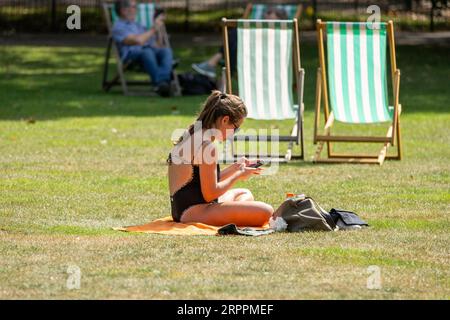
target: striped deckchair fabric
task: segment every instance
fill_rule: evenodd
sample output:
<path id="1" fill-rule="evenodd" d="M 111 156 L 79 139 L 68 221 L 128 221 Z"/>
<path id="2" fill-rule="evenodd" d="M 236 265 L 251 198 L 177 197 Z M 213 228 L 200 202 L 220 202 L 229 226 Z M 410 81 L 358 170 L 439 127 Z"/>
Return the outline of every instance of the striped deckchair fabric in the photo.
<path id="1" fill-rule="evenodd" d="M 252 19 L 260 20 L 264 18 L 264 14 L 268 7 L 268 5 L 264 4 L 253 4 L 252 6 L 252 10 L 249 18 Z M 278 9 L 283 9 L 286 13 L 289 20 L 294 19 L 298 9 L 298 5 L 292 5 L 286 4 L 288 5 L 276 5 L 275 7 Z"/>
<path id="2" fill-rule="evenodd" d="M 140 24 L 146 28 L 146 29 L 150 29 L 152 27 L 153 23 L 153 18 L 156 7 L 154 3 L 139 3 L 137 6 L 136 23 Z M 118 16 L 115 9 L 115 5 L 110 3 L 109 8 L 111 13 L 111 17 L 112 25 L 118 18 Z"/>
<path id="3" fill-rule="evenodd" d="M 379 29 L 374 25 L 366 23 L 338 22 L 326 22 L 327 42 L 327 52 L 329 93 L 329 101 L 336 120 L 348 123 L 374 123 L 392 121 L 393 109 L 388 107 L 387 73 L 387 65 L 386 55 L 387 47 L 387 23 L 378 23 Z"/>
<path id="4" fill-rule="evenodd" d="M 295 118 L 297 114 L 293 101 L 292 88 L 293 80 L 292 51 L 294 22 L 290 20 L 238 20 L 237 29 L 238 38 L 237 67 L 239 94 L 248 108 L 248 117 L 255 119 L 286 119 Z"/>

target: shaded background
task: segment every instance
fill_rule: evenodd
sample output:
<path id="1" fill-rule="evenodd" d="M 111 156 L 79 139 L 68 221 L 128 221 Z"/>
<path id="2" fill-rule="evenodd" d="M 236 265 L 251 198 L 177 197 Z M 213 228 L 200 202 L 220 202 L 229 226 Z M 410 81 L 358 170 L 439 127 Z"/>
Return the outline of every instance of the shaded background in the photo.
<path id="1" fill-rule="evenodd" d="M 419 31 L 450 30 L 450 11 L 447 1 L 400 0 L 392 1 L 376 0 L 378 1 L 347 0 L 286 1 L 280 0 L 264 1 L 254 1 L 254 2 L 271 4 L 284 3 L 303 3 L 303 10 L 300 22 L 301 29 L 313 29 L 315 19 L 319 16 L 324 19 L 331 20 L 366 20 L 368 15 L 366 10 L 369 5 L 376 4 L 381 8 L 382 19 L 387 18 L 395 19 L 397 28 L 404 30 Z M 69 32 L 64 25 L 68 16 L 66 9 L 68 5 L 75 4 L 80 6 L 82 14 L 82 32 L 97 33 L 102 33 L 106 32 L 103 14 L 101 10 L 101 0 L 0 0 L 0 29 L 3 34 L 13 34 L 19 32 Z M 155 2 L 168 11 L 168 17 L 167 26 L 169 31 L 187 32 L 191 31 L 198 32 L 219 30 L 220 17 L 226 16 L 230 18 L 242 16 L 247 1 L 231 0 L 162 0 L 156 1 L 146 0 L 138 2 Z"/>

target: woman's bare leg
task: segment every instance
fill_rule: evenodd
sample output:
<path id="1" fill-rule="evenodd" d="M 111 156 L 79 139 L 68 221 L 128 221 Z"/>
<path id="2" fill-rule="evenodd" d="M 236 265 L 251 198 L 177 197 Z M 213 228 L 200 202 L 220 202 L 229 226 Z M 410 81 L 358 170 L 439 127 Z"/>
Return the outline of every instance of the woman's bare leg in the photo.
<path id="1" fill-rule="evenodd" d="M 254 201 L 254 198 L 250 190 L 243 188 L 234 188 L 236 189 L 231 189 L 226 192 L 226 193 L 219 197 L 218 201 L 219 203 L 231 201 Z"/>
<path id="2" fill-rule="evenodd" d="M 228 202 L 195 205 L 185 211 L 181 218 L 181 222 L 198 222 L 218 226 L 222 226 L 230 223 L 234 223 L 238 226 L 248 226 L 259 227 L 267 223 L 272 215 L 274 210 L 271 206 L 263 202 L 257 201 L 226 201 Z"/>

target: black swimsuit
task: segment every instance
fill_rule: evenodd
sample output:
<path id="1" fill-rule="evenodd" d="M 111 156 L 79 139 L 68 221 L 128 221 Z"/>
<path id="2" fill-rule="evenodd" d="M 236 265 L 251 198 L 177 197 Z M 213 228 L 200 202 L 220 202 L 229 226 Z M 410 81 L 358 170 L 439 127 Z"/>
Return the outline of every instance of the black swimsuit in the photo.
<path id="1" fill-rule="evenodd" d="M 171 211 L 172 217 L 174 221 L 179 222 L 184 211 L 193 205 L 211 203 L 217 203 L 219 199 L 215 199 L 208 203 L 204 198 L 201 190 L 201 186 L 199 169 L 199 165 L 192 165 L 192 169 L 193 171 L 191 180 L 178 190 L 170 197 L 171 205 Z M 218 182 L 220 179 L 220 167 L 217 163 L 217 176 Z M 168 163 L 171 164 L 171 155 L 169 155 Z"/>

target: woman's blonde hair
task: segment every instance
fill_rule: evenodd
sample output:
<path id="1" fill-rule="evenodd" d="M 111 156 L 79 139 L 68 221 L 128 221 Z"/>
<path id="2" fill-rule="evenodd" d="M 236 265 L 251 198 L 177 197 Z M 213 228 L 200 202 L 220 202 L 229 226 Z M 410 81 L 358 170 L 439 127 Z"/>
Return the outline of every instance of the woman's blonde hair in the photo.
<path id="1" fill-rule="evenodd" d="M 203 129 L 209 129 L 213 128 L 218 118 L 225 116 L 229 116 L 230 122 L 236 124 L 241 119 L 247 117 L 247 109 L 243 101 L 238 96 L 224 93 L 214 89 L 203 105 L 202 109 L 198 115 L 196 121 L 201 121 Z M 188 129 L 189 135 L 194 134 L 194 124 L 191 124 Z M 182 136 L 178 142 L 182 142 L 183 138 Z"/>

